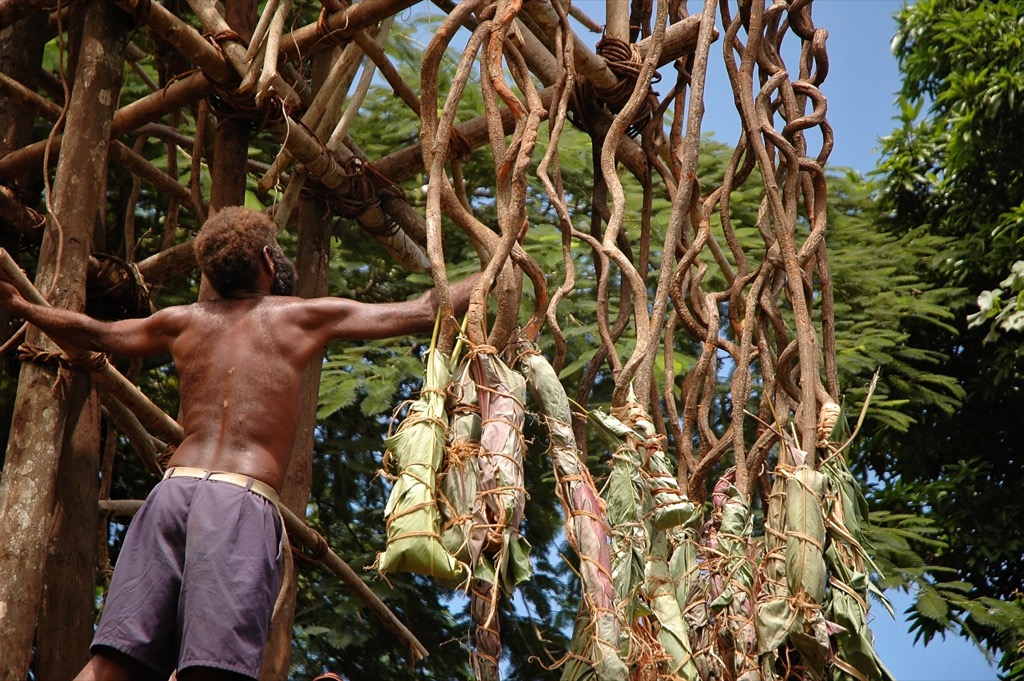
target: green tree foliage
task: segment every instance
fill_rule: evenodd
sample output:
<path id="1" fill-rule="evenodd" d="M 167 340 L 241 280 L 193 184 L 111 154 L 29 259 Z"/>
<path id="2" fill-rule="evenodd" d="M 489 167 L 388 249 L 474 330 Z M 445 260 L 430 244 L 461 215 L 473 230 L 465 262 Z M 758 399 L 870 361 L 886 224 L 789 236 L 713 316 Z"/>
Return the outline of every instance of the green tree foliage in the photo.
<path id="1" fill-rule="evenodd" d="M 998 637 L 991 609 L 971 608 L 963 596 L 1019 601 L 1024 575 L 1024 538 L 1019 529 L 1024 521 L 1024 483 L 1018 427 L 1024 384 L 1019 356 L 1020 338 L 1013 334 L 986 337 L 986 329 L 968 327 L 978 294 L 998 288 L 1020 253 L 1018 241 L 1024 232 L 1024 177 L 1020 162 L 1024 147 L 1019 131 L 1024 123 L 1024 53 L 1022 49 L 1024 9 L 1019 3 L 970 0 L 923 0 L 903 9 L 898 16 L 898 31 L 893 45 L 903 76 L 898 127 L 883 143 L 880 201 L 890 218 L 888 229 L 898 239 L 917 234 L 929 244 L 913 266 L 916 274 L 935 288 L 946 289 L 950 320 L 938 327 L 915 318 L 904 318 L 899 328 L 906 333 L 906 346 L 921 355 L 910 362 L 915 369 L 935 371 L 934 359 L 941 361 L 939 372 L 956 380 L 958 388 L 948 393 L 959 405 L 909 385 L 900 391 L 908 426 L 875 431 L 874 448 L 887 456 L 869 461 L 876 474 L 887 483 L 873 497 L 888 511 L 923 513 L 934 519 L 944 546 L 933 550 L 927 558 L 949 571 L 946 578 L 971 586 L 946 589 L 945 608 L 961 617 L 962 630 L 1008 652 L 1003 665 L 1009 665 L 1014 643 Z M 916 610 L 916 624 L 927 639 L 951 621 L 931 592 Z"/>

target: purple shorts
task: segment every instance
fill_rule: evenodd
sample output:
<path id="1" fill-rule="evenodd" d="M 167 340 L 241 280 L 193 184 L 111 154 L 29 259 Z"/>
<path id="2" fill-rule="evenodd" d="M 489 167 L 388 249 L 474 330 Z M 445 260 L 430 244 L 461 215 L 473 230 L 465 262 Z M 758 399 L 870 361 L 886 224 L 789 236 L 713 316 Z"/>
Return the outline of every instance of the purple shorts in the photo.
<path id="1" fill-rule="evenodd" d="M 269 631 L 270 621 L 280 582 L 281 550 L 281 520 L 276 506 L 260 495 L 226 482 L 177 477 L 158 482 L 130 525 L 115 568 L 102 616 L 92 644 L 93 653 L 104 647 L 117 650 L 151 668 L 159 679 L 167 679 L 172 671 L 195 667 L 211 667 L 257 678 Z"/>

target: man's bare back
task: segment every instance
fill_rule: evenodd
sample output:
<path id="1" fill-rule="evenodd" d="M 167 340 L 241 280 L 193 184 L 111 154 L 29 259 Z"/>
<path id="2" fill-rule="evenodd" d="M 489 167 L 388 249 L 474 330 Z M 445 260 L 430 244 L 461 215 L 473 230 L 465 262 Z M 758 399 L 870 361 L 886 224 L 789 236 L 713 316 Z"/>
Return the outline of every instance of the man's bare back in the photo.
<path id="1" fill-rule="evenodd" d="M 366 305 L 343 299 L 308 300 L 246 292 L 177 309 L 167 322 L 176 332 L 170 348 L 181 382 L 181 420 L 186 436 L 168 464 L 239 473 L 267 483 L 280 492 L 292 448 L 299 417 L 301 379 L 309 359 L 330 341 L 343 338 L 374 339 L 429 329 L 433 322 L 433 303 L 428 299 L 388 305 Z M 469 293 L 459 286 L 458 302 Z"/>
<path id="2" fill-rule="evenodd" d="M 303 369 L 317 349 L 289 319 L 287 308 L 292 301 L 263 296 L 236 299 L 220 299 L 196 304 L 181 311 L 184 326 L 170 348 L 180 378 L 181 408 L 180 416 L 185 435 L 168 465 L 185 466 L 244 474 L 281 490 L 299 418 L 300 392 Z"/>

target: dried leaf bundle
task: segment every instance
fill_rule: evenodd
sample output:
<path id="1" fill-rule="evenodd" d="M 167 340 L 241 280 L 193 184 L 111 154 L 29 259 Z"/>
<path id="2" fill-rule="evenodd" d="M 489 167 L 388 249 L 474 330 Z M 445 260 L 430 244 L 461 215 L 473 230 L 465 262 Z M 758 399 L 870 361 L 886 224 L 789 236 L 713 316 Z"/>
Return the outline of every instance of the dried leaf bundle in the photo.
<path id="1" fill-rule="evenodd" d="M 474 526 L 471 541 L 481 543 L 483 551 L 473 570 L 476 576 L 500 587 L 505 594 L 511 594 L 516 584 L 530 577 L 529 544 L 519 531 L 524 517 L 525 493 L 522 457 L 524 452 L 523 431 L 525 416 L 525 380 L 494 353 L 477 351 L 469 360 L 469 372 L 475 382 L 480 409 L 481 427 L 477 495 L 483 507 L 485 522 Z"/>
<path id="2" fill-rule="evenodd" d="M 473 544 L 471 540 L 474 525 L 484 523 L 482 508 L 478 495 L 478 458 L 480 447 L 481 422 L 476 392 L 476 386 L 468 372 L 468 364 L 463 364 L 448 390 L 449 436 L 440 486 L 439 503 L 443 523 L 442 542 L 448 552 L 471 566 L 482 549 L 482 543 Z"/>
<path id="3" fill-rule="evenodd" d="M 542 420 L 547 429 L 550 446 L 548 451 L 553 466 L 557 493 L 562 504 L 566 523 L 566 538 L 580 559 L 580 574 L 583 590 L 580 612 L 577 617 L 573 636 L 572 659 L 566 664 L 563 679 L 582 679 L 583 668 L 589 667 L 599 681 L 613 681 L 627 676 L 626 666 L 619 657 L 620 624 L 616 612 L 608 540 L 609 529 L 605 520 L 605 509 L 589 471 L 581 459 L 571 424 L 572 415 L 565 391 L 554 370 L 544 356 L 532 348 L 520 356 L 520 369 L 525 377 L 530 394 L 539 407 Z"/>
<path id="4" fill-rule="evenodd" d="M 878 657 L 868 624 L 869 594 L 875 595 L 892 614 L 892 610 L 886 598 L 871 581 L 868 571 L 879 572 L 863 548 L 863 528 L 867 520 L 868 511 L 866 502 L 842 455 L 833 444 L 826 441 L 825 446 L 829 453 L 819 468 L 828 476 L 830 491 L 827 522 L 829 542 L 824 556 L 830 573 L 831 590 L 826 606 L 826 614 L 834 630 L 835 653 L 832 662 L 831 678 L 837 681 L 872 679 L 883 681 L 895 681 L 893 676 Z"/>

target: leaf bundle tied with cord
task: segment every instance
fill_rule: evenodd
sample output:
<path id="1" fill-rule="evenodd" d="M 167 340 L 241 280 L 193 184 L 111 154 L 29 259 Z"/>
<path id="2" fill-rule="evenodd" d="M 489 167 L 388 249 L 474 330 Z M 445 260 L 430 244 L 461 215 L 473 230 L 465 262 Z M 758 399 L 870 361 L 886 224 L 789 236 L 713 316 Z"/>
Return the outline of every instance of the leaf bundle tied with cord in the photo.
<path id="1" fill-rule="evenodd" d="M 557 494 L 563 508 L 566 539 L 579 558 L 582 592 L 569 655 L 561 677 L 566 681 L 577 681 L 592 672 L 599 681 L 615 681 L 627 676 L 627 668 L 619 656 L 620 623 L 616 614 L 613 579 L 608 544 L 609 529 L 606 521 L 605 508 L 588 469 L 582 460 L 572 427 L 572 416 L 566 392 L 550 362 L 532 345 L 521 354 L 519 365 L 548 434 L 549 454 L 554 472 Z"/>
<path id="2" fill-rule="evenodd" d="M 484 549 L 473 569 L 476 576 L 500 587 L 507 596 L 517 584 L 530 577 L 529 544 L 520 532 L 525 513 L 526 491 L 524 485 L 523 458 L 525 446 L 522 433 L 525 419 L 525 382 L 521 375 L 510 368 L 490 347 L 474 348 L 469 359 L 469 372 L 475 382 L 480 411 L 481 426 L 477 494 L 484 511 L 484 523 L 473 526 L 472 543 L 480 542 Z"/>
<path id="3" fill-rule="evenodd" d="M 450 376 L 447 356 L 436 349 L 437 326 L 428 354 L 424 382 L 420 397 L 409 405 L 407 416 L 395 433 L 386 439 L 388 458 L 394 461 L 397 471 L 385 510 L 387 541 L 386 549 L 378 555 L 373 567 L 382 573 L 405 571 L 427 575 L 444 582 L 464 580 L 469 574 L 468 566 L 445 549 L 441 534 L 441 518 L 436 499 L 436 481 L 443 462 L 447 428 L 444 409 L 446 389 Z"/>

